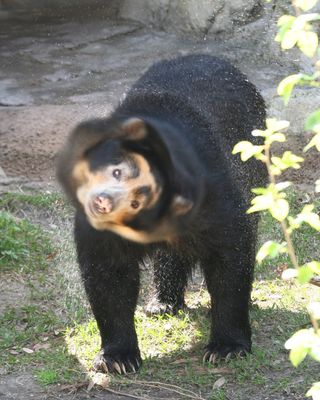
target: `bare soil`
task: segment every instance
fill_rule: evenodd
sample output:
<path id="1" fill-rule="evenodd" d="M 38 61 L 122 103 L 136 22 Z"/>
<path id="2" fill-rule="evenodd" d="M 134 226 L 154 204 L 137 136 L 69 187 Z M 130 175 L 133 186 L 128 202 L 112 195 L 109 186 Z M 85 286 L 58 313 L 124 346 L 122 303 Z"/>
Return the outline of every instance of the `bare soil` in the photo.
<path id="1" fill-rule="evenodd" d="M 107 115 L 112 106 L 106 107 L 102 113 L 98 105 L 89 105 L 50 105 L 0 108 L 0 135 L 1 139 L 0 146 L 0 165 L 8 176 L 15 177 L 20 176 L 32 181 L 38 181 L 50 183 L 55 183 L 55 169 L 57 154 L 72 129 L 82 120 L 99 116 Z M 319 152 L 312 150 L 303 155 L 302 149 L 308 142 L 308 136 L 288 136 L 288 140 L 281 150 L 289 149 L 295 153 L 303 156 L 305 161 L 302 169 L 288 171 L 284 177 L 299 185 L 301 189 L 309 191 L 313 189 L 315 180 L 319 178 L 320 162 Z"/>

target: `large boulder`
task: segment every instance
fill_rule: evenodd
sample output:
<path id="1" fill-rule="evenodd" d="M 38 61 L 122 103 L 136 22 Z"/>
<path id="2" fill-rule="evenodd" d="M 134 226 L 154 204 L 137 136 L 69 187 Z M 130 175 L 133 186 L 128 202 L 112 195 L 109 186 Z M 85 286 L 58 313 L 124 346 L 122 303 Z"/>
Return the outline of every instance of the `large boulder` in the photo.
<path id="1" fill-rule="evenodd" d="M 259 18 L 263 9 L 262 1 L 258 0 L 235 0 L 231 1 L 225 0 L 204 0 L 200 2 L 197 0 L 161 0 L 157 1 L 147 0 L 123 0 L 119 13 L 122 18 L 136 20 L 162 29 L 189 32 L 214 33 L 222 31 L 232 31 L 234 25 L 245 24 Z"/>

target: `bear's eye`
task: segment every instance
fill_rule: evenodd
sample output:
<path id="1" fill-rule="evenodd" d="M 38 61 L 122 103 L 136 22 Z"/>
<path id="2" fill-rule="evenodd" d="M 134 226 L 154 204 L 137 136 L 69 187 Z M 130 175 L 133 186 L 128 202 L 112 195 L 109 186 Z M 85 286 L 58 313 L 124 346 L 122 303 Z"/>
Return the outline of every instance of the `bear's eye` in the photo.
<path id="1" fill-rule="evenodd" d="M 115 171 L 114 169 L 112 173 L 113 177 L 114 177 L 119 180 L 121 177 L 121 170 L 119 169 L 115 169 Z"/>
<path id="2" fill-rule="evenodd" d="M 134 199 L 131 203 L 131 207 L 135 209 L 137 209 L 140 205 L 139 201 L 135 200 Z"/>

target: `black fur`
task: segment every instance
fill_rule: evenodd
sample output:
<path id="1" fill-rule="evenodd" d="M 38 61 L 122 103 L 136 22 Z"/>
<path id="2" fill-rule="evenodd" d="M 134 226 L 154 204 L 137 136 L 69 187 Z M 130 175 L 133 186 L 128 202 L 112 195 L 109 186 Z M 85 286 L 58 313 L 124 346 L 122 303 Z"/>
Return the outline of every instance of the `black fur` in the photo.
<path id="1" fill-rule="evenodd" d="M 192 55 L 158 63 L 151 67 L 130 90 L 125 99 L 108 119 L 84 122 L 72 135 L 61 157 L 58 173 L 60 181 L 77 207 L 75 233 L 79 262 L 87 294 L 101 334 L 102 350 L 97 362 L 99 368 L 117 371 L 117 363 L 128 371 L 137 369 L 141 361 L 134 324 L 134 316 L 139 290 L 139 262 L 149 256 L 155 266 L 155 282 L 160 302 L 175 309 L 183 306 L 187 276 L 198 262 L 203 270 L 212 302 L 212 327 L 205 358 L 209 359 L 211 354 L 222 357 L 251 349 L 251 334 L 248 311 L 253 272 L 257 226 L 257 216 L 245 214 L 251 198 L 250 188 L 263 185 L 266 179 L 266 170 L 255 159 L 242 164 L 238 156 L 231 156 L 232 147 L 240 140 L 258 141 L 251 134 L 252 129 L 264 129 L 265 107 L 262 98 L 245 76 L 227 62 L 207 55 Z M 142 154 L 150 161 L 164 188 L 159 203 L 150 211 L 141 213 L 130 225 L 137 229 L 152 231 L 162 218 L 166 218 L 174 195 L 179 194 L 192 201 L 195 206 L 186 214 L 172 219 L 172 225 L 178 233 L 178 240 L 173 243 L 141 244 L 129 241 L 108 231 L 97 231 L 90 226 L 75 196 L 75 185 L 70 175 L 73 164 L 84 154 L 90 155 L 89 149 L 95 146 L 96 154 L 91 161 L 92 168 L 109 158 L 110 146 L 115 140 L 117 151 L 133 150 Z M 140 117 L 148 126 L 148 137 L 138 141 L 121 138 L 121 123 L 131 117 Z"/>

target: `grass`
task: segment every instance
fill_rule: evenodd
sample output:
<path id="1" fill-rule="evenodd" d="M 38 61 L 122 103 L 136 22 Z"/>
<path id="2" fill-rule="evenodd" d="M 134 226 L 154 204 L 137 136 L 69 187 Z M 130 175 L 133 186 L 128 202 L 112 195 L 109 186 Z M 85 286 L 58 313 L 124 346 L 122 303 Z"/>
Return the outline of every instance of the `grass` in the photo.
<path id="1" fill-rule="evenodd" d="M 175 316 L 147 317 L 139 308 L 136 314 L 136 326 L 144 363 L 138 375 L 124 377 L 114 376 L 110 378 L 110 385 L 118 390 L 143 396 L 152 390 L 161 397 L 174 398 L 186 398 L 181 395 L 172 393 L 163 387 L 151 389 L 138 382 L 160 382 L 202 394 L 204 399 L 223 400 L 262 399 L 261 392 L 280 399 L 284 394 L 301 400 L 310 384 L 318 379 L 319 365 L 306 360 L 296 370 L 290 365 L 284 343 L 294 331 L 309 325 L 309 318 L 304 309 L 310 300 L 319 300 L 319 289 L 308 285 L 298 285 L 280 280 L 277 265 L 290 265 L 287 257 L 283 256 L 277 260 L 266 261 L 256 269 L 256 277 L 252 293 L 253 303 L 251 314 L 253 333 L 253 353 L 243 360 L 238 359 L 212 366 L 202 364 L 202 353 L 209 330 L 208 312 L 209 298 L 205 290 L 187 293 L 188 311 Z M 27 305 L 17 302 L 16 306 L 7 308 L 0 318 L 0 362 L 8 372 L 32 368 L 34 376 L 44 386 L 86 380 L 85 373 L 91 373 L 91 362 L 99 348 L 99 335 L 94 319 L 88 319 L 81 292 L 71 284 L 74 280 L 74 260 L 70 261 L 70 237 L 64 243 L 64 224 L 55 230 L 45 230 L 30 220 L 35 210 L 45 210 L 44 219 L 48 214 L 56 216 L 57 224 L 70 216 L 68 207 L 61 196 L 48 194 L 35 196 L 10 194 L 0 199 L 3 210 L 0 214 L 1 234 L 1 274 L 7 276 L 19 275 L 28 289 L 29 295 Z M 320 257 L 320 238 L 305 224 L 295 238 L 298 256 L 301 262 Z M 264 215 L 260 228 L 261 242 L 273 238 L 281 238 L 281 233 L 275 222 L 268 215 Z M 58 261 L 65 271 L 63 277 L 57 266 Z M 219 381 L 221 386 L 214 386 Z"/>
<path id="2" fill-rule="evenodd" d="M 0 361 L 2 368 L 8 373 L 31 368 L 40 383 L 46 385 L 54 383 L 68 382 L 79 379 L 81 373 L 77 360 L 68 353 L 64 338 L 65 323 L 66 316 L 59 310 L 63 307 L 58 301 L 61 292 L 57 287 L 58 280 L 54 275 L 57 249 L 53 244 L 52 232 L 31 221 L 30 215 L 34 215 L 32 210 L 42 208 L 49 212 L 56 211 L 63 206 L 62 196 L 55 194 L 47 194 L 34 196 L 23 194 L 8 194 L 0 197 L 0 274 L 0 279 L 5 281 L 10 290 L 10 284 L 18 283 L 18 291 L 7 294 L 11 301 L 11 305 L 7 306 L 0 315 Z"/>
<path id="3" fill-rule="evenodd" d="M 3 194 L 0 198 L 0 208 L 6 209 L 12 212 L 15 212 L 30 206 L 47 209 L 51 211 L 57 211 L 57 209 L 61 211 L 63 209 L 70 210 L 65 200 L 64 196 L 58 193 L 47 192 L 47 193 L 30 194 L 22 193 L 7 193 Z"/>
<path id="4" fill-rule="evenodd" d="M 0 211 L 0 271 L 16 271 L 22 273 L 32 272 L 38 269 L 43 269 L 47 267 L 48 263 L 48 259 L 53 252 L 53 248 L 47 234 L 37 226 L 34 225 L 27 220 L 18 218 L 5 211 Z"/>

